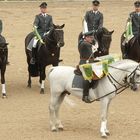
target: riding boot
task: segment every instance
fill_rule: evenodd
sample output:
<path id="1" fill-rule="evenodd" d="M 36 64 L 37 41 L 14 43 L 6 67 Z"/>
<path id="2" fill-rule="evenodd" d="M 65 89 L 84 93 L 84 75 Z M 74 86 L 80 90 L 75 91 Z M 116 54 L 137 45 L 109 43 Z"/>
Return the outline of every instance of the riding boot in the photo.
<path id="1" fill-rule="evenodd" d="M 83 96 L 82 100 L 86 103 L 91 103 L 90 99 L 89 98 L 89 94 L 90 82 L 88 80 L 84 80 L 83 83 Z"/>
<path id="2" fill-rule="evenodd" d="M 32 57 L 30 61 L 30 64 L 34 65 L 35 63 L 35 49 L 37 48 L 32 48 Z"/>

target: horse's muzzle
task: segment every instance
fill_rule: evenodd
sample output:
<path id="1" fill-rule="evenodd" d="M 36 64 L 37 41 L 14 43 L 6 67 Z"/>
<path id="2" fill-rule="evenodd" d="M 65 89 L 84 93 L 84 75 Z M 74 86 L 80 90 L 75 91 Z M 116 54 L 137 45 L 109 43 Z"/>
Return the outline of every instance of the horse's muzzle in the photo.
<path id="1" fill-rule="evenodd" d="M 131 90 L 136 91 L 138 90 L 138 86 L 137 85 L 133 85 L 132 87 L 131 85 Z"/>
<path id="2" fill-rule="evenodd" d="M 62 47 L 66 44 L 64 42 L 60 42 L 56 45 L 59 47 Z"/>

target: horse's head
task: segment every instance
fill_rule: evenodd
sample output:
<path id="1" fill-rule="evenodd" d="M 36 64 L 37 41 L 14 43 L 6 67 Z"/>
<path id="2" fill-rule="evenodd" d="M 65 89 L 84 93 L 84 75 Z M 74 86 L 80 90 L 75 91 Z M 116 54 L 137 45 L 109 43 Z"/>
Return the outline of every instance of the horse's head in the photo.
<path id="1" fill-rule="evenodd" d="M 102 28 L 101 30 L 97 32 L 97 38 L 99 45 L 99 50 L 104 54 L 108 54 L 109 52 L 110 45 L 112 40 L 112 35 L 114 31 L 113 29 L 113 31 L 109 31 L 105 28 Z"/>
<path id="2" fill-rule="evenodd" d="M 51 43 L 56 44 L 57 47 L 61 47 L 64 46 L 64 33 L 63 29 L 65 25 L 66 24 L 64 24 L 60 26 L 58 25 L 54 25 L 53 27 L 47 35 L 46 37 L 47 37 L 45 41 L 46 41 L 47 44 L 48 39 Z"/>
<path id="3" fill-rule="evenodd" d="M 130 86 L 133 91 L 139 90 L 138 89 L 140 85 L 140 63 L 135 70 L 131 73 L 129 80 Z"/>
<path id="4" fill-rule="evenodd" d="M 4 53 L 5 51 L 6 49 L 7 51 L 7 47 L 8 43 L 3 42 L 1 43 L 0 44 L 0 53 Z"/>

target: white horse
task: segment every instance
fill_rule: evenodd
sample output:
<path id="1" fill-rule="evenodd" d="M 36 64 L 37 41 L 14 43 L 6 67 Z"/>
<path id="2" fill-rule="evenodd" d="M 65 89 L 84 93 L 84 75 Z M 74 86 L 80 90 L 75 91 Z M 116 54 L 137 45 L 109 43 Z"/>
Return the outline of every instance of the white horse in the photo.
<path id="1" fill-rule="evenodd" d="M 131 60 L 121 60 L 110 65 L 109 68 L 109 73 L 110 75 L 103 77 L 105 78 L 100 79 L 98 85 L 96 89 L 90 89 L 89 93 L 90 99 L 90 100 L 94 100 L 100 97 L 104 98 L 100 98 L 101 104 L 101 126 L 100 130 L 102 138 L 103 137 L 107 137 L 108 133 L 109 135 L 109 131 L 107 128 L 107 114 L 109 106 L 110 103 L 112 98 L 116 95 L 118 90 L 122 87 L 123 90 L 126 86 L 130 86 L 133 90 L 139 89 L 138 88 L 140 84 L 140 66 L 138 63 Z M 74 90 L 72 87 L 72 82 L 75 74 L 74 73 L 75 68 L 67 66 L 57 66 L 59 67 L 54 67 L 50 69 L 49 76 L 50 87 L 51 93 L 51 97 L 49 109 L 50 109 L 50 121 L 51 129 L 52 131 L 63 130 L 63 125 L 62 125 L 60 120 L 59 119 L 59 109 L 62 102 L 66 94 L 69 93 L 82 99 L 82 90 Z"/>

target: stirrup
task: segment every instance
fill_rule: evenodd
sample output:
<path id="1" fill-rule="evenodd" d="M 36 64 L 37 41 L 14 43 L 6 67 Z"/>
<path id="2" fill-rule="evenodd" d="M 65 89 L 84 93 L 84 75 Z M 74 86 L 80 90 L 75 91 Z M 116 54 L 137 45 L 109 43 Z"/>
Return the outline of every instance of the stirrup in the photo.
<path id="1" fill-rule="evenodd" d="M 30 64 L 34 65 L 35 64 L 35 60 L 36 59 L 32 58 L 31 57 Z"/>
<path id="2" fill-rule="evenodd" d="M 89 96 L 83 96 L 82 100 L 86 103 L 91 103 L 91 102 L 88 97 Z"/>

